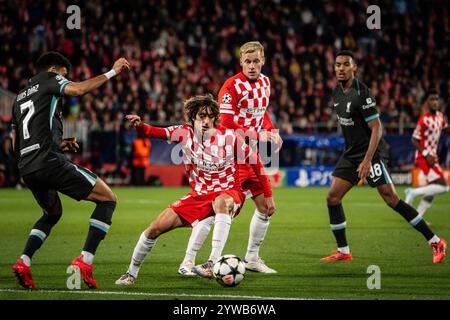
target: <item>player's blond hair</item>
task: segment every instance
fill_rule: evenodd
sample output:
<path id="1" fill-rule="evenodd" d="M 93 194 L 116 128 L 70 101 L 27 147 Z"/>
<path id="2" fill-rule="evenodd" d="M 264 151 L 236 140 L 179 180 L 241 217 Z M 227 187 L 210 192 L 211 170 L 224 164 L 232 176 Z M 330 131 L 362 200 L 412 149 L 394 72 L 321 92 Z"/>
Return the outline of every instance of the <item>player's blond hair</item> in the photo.
<path id="1" fill-rule="evenodd" d="M 252 41 L 244 44 L 240 47 L 240 56 L 241 58 L 244 54 L 251 53 L 259 51 L 261 52 L 262 56 L 264 56 L 264 48 L 262 44 L 258 41 Z"/>

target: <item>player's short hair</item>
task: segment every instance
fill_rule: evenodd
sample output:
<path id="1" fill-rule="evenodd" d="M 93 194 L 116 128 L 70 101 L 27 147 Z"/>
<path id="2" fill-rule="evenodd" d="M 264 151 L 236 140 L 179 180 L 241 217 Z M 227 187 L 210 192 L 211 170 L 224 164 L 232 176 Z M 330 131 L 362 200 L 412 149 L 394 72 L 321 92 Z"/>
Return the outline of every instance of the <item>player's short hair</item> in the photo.
<path id="1" fill-rule="evenodd" d="M 240 57 L 247 53 L 251 53 L 259 51 L 261 52 L 262 56 L 264 56 L 264 48 L 262 44 L 258 41 L 253 41 L 243 44 L 240 48 Z"/>
<path id="2" fill-rule="evenodd" d="M 337 52 L 335 56 L 335 61 L 338 56 L 350 56 L 355 64 L 356 64 L 356 62 L 353 52 L 349 50 L 342 50 L 338 52 Z"/>
<path id="3" fill-rule="evenodd" d="M 428 89 L 423 96 L 420 102 L 422 105 L 426 103 L 427 99 L 432 95 L 439 95 L 439 91 L 436 88 L 432 87 Z"/>
<path id="4" fill-rule="evenodd" d="M 423 98 L 424 103 L 429 97 L 429 96 L 434 95 L 439 95 L 439 93 L 437 89 L 435 88 L 429 88 L 425 93 L 425 94 Z"/>
<path id="5" fill-rule="evenodd" d="M 52 67 L 59 68 L 65 67 L 69 73 L 71 69 L 71 64 L 67 58 L 58 52 L 51 51 L 45 53 L 40 56 L 36 62 L 36 68 L 38 72 L 46 71 L 50 68 Z"/>
<path id="6" fill-rule="evenodd" d="M 184 111 L 188 122 L 193 122 L 198 113 L 205 108 L 208 115 L 214 117 L 214 124 L 218 123 L 220 115 L 220 108 L 218 103 L 211 94 L 207 94 L 203 95 L 197 95 L 190 98 L 184 102 Z"/>

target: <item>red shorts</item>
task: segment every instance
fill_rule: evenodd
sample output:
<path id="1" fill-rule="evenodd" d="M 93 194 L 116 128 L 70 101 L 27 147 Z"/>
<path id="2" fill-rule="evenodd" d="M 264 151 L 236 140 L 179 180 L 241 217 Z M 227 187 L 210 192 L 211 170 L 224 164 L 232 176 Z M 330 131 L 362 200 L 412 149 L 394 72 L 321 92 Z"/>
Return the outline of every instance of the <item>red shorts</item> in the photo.
<path id="1" fill-rule="evenodd" d="M 232 213 L 232 217 L 237 216 L 245 201 L 245 194 L 240 190 L 233 189 L 224 191 L 214 192 L 202 195 L 199 195 L 195 192 L 191 192 L 168 206 L 175 211 L 178 215 L 192 225 L 196 224 L 197 222 L 214 215 L 213 203 L 217 196 L 225 193 L 231 196 L 234 200 L 234 208 Z"/>
<path id="2" fill-rule="evenodd" d="M 239 164 L 239 175 L 241 183 L 242 188 L 246 194 L 247 198 L 254 197 L 264 192 L 263 188 L 259 179 L 254 172 L 252 167 L 248 164 Z"/>
<path id="3" fill-rule="evenodd" d="M 444 177 L 444 175 L 443 171 L 438 162 L 437 162 L 432 166 L 430 166 L 426 160 L 427 159 L 420 157 L 422 158 L 417 159 L 416 162 L 417 167 L 418 167 L 422 170 L 425 175 L 428 182 L 429 183 L 430 183 Z"/>

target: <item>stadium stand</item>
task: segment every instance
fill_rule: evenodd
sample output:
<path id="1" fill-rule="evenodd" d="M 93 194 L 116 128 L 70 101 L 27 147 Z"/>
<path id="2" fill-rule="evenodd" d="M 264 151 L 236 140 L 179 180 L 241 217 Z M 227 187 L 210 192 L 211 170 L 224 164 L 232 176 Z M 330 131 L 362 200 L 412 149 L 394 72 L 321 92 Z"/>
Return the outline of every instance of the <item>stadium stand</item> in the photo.
<path id="1" fill-rule="evenodd" d="M 224 80 L 239 69 L 238 48 L 244 41 L 258 39 L 265 45 L 267 60 L 263 72 L 270 76 L 273 88 L 269 110 L 274 123 L 287 135 L 295 133 L 305 134 L 332 133 L 336 131 L 336 122 L 331 110 L 331 90 L 336 83 L 333 74 L 333 58 L 336 51 L 343 48 L 353 50 L 359 65 L 361 80 L 368 84 L 377 100 L 385 127 L 389 133 L 409 135 L 421 111 L 421 98 L 426 88 L 434 85 L 439 89 L 448 115 L 450 87 L 447 76 L 450 72 L 449 15 L 445 0 L 423 1 L 388 1 L 382 3 L 382 30 L 367 30 L 366 1 L 217 1 L 143 1 L 71 1 L 80 6 L 82 14 L 81 30 L 66 29 L 66 6 L 63 1 L 3 1 L 0 10 L 0 83 L 1 97 L 17 92 L 34 72 L 33 63 L 42 52 L 55 49 L 67 56 L 73 65 L 72 79 L 82 80 L 106 71 L 117 57 L 124 55 L 131 61 L 134 69 L 118 81 L 110 82 L 96 92 L 79 98 L 65 99 L 64 116 L 66 131 L 76 134 L 84 148 L 78 160 L 90 163 L 95 169 L 114 162 L 113 170 L 126 175 L 125 168 L 129 168 L 131 145 L 135 135 L 123 122 L 123 114 L 137 113 L 153 124 L 179 123 L 182 119 L 181 109 L 183 99 L 197 93 L 210 92 L 216 95 Z M 10 117 L 6 99 L 2 98 L 0 109 L 0 139 L 6 139 Z M 95 141 L 110 141 L 109 145 L 97 150 L 90 139 L 93 134 L 100 138 Z"/>

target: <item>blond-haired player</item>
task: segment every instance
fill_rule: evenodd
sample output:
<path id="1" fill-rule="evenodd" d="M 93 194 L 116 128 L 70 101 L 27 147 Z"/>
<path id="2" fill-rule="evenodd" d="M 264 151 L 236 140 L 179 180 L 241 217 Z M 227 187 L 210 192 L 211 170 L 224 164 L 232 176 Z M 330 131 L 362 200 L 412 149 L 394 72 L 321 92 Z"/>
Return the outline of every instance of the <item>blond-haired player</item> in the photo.
<path id="1" fill-rule="evenodd" d="M 270 119 L 267 109 L 271 92 L 270 78 L 260 72 L 265 62 L 264 48 L 260 42 L 252 41 L 240 46 L 240 63 L 242 71 L 226 80 L 219 93 L 218 100 L 220 107 L 220 119 L 223 126 L 229 129 L 233 129 L 247 136 L 253 136 L 254 140 L 270 141 L 278 145 L 278 151 L 282 144 L 282 140 Z M 247 252 L 244 259 L 245 266 L 248 270 L 265 273 L 277 273 L 274 269 L 268 267 L 259 255 L 259 250 L 267 232 L 271 215 L 268 211 L 264 201 L 263 189 L 260 182 L 250 167 L 244 164 L 239 166 L 239 172 L 242 188 L 255 204 L 255 211 L 250 224 L 250 231 Z M 195 258 L 197 253 L 202 246 L 210 230 L 215 217 L 211 217 L 198 223 L 193 229 L 188 245 L 185 257 L 178 271 L 182 275 L 194 275 L 192 268 L 195 264 Z"/>

